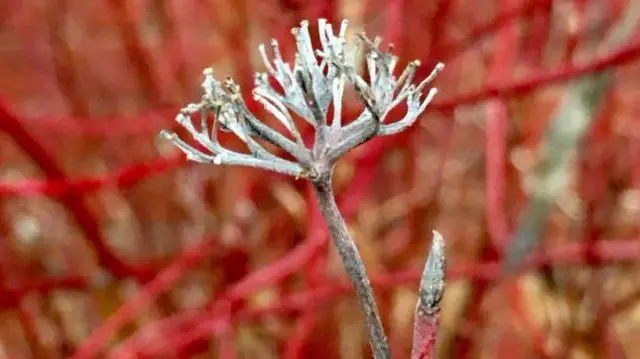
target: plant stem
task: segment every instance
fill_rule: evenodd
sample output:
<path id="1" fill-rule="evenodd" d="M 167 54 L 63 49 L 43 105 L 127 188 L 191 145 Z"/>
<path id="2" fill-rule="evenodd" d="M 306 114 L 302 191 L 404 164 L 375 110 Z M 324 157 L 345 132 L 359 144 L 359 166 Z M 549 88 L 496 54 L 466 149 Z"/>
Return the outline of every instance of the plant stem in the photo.
<path id="1" fill-rule="evenodd" d="M 362 260 L 353 240 L 348 233 L 346 224 L 336 204 L 331 185 L 331 174 L 329 170 L 313 183 L 318 204 L 332 239 L 359 299 L 361 307 L 364 313 L 366 326 L 369 333 L 369 340 L 375 359 L 390 359 L 390 354 L 387 339 L 384 332 L 376 302 L 374 298 L 373 291 Z"/>
<path id="2" fill-rule="evenodd" d="M 436 338 L 440 320 L 440 302 L 443 297 L 446 271 L 446 260 L 444 238 L 436 231 L 434 231 L 432 242 L 428 257 L 423 270 L 418 292 L 419 296 L 414 317 L 414 329 L 411 359 L 429 359 L 435 357 L 435 350 Z"/>

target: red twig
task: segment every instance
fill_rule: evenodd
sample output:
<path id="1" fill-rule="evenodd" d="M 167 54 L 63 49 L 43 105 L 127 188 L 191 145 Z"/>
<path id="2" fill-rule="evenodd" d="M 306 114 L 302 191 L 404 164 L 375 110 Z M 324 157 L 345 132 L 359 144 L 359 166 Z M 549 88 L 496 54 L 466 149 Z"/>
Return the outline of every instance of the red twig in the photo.
<path id="1" fill-rule="evenodd" d="M 542 65 L 545 47 L 551 33 L 550 27 L 551 21 L 552 1 L 548 1 L 535 2 L 531 2 L 535 4 L 533 12 L 531 16 L 528 20 L 528 29 L 527 40 L 523 41 L 526 43 L 526 49 L 524 51 L 533 68 L 539 69 Z"/>
<path id="2" fill-rule="evenodd" d="M 133 15 L 130 8 L 134 3 L 127 2 L 122 0 L 109 0 L 110 5 L 114 14 L 121 37 L 125 46 L 125 50 L 129 60 L 133 66 L 143 89 L 143 98 L 150 103 L 155 104 L 162 103 L 164 94 L 162 90 L 154 79 L 158 77 L 151 61 L 147 49 L 143 46 L 137 26 L 139 23 L 138 19 Z"/>
<path id="3" fill-rule="evenodd" d="M 175 156 L 167 158 L 161 158 L 151 162 L 132 165 L 109 173 L 105 175 L 97 175 L 80 177 L 62 180 L 22 180 L 16 183 L 0 183 L 0 196 L 19 196 L 22 198 L 27 198 L 33 196 L 45 195 L 51 197 L 63 197 L 75 194 L 88 194 L 110 186 L 116 186 L 120 188 L 132 186 L 139 182 L 152 176 L 173 170 L 186 163 L 184 155 L 180 154 Z"/>
<path id="4" fill-rule="evenodd" d="M 504 211 L 504 200 L 506 185 L 507 138 L 508 120 L 508 108 L 505 100 L 496 98 L 488 101 L 486 105 L 486 115 L 487 123 L 485 132 L 486 162 L 485 166 L 486 176 L 486 183 L 485 188 L 486 194 L 485 217 L 490 238 L 493 245 L 497 250 L 501 249 L 508 235 L 508 226 Z M 501 28 L 498 32 L 494 41 L 494 52 L 492 64 L 489 70 L 488 81 L 489 85 L 498 86 L 507 84 L 515 66 L 518 45 L 517 28 L 513 23 Z M 498 3 L 502 13 L 513 6 L 519 1 L 507 0 L 502 0 Z"/>
<path id="5" fill-rule="evenodd" d="M 156 328 L 163 328 L 167 326 L 175 327 L 177 323 L 181 323 L 190 329 L 181 328 L 180 335 L 168 336 L 167 342 L 159 343 L 157 347 L 146 347 L 147 353 L 161 353 L 166 346 L 181 348 L 212 334 L 223 332 L 225 327 L 234 322 L 245 322 L 269 315 L 311 310 L 324 305 L 338 297 L 350 293 L 351 287 L 347 281 L 339 281 L 283 298 L 273 305 L 257 308 L 243 309 L 229 317 L 221 317 L 218 310 L 210 310 L 202 312 L 184 313 L 150 324 Z M 557 266 L 583 264 L 587 261 L 582 253 L 586 244 L 577 242 L 564 245 L 541 252 L 533 253 L 524 264 L 523 269 L 536 269 L 543 265 L 548 265 L 552 264 Z M 599 244 L 596 251 L 599 258 L 604 262 L 634 262 L 640 259 L 640 239 L 636 240 L 612 240 Z M 476 280 L 480 279 L 490 281 L 503 279 L 500 260 L 487 263 L 473 263 L 450 266 L 447 275 L 448 280 L 464 278 Z M 409 270 L 385 274 L 371 277 L 371 282 L 374 287 L 383 289 L 415 283 L 419 280 L 422 274 L 415 271 Z M 138 340 L 134 335 L 133 341 Z"/>
<path id="6" fill-rule="evenodd" d="M 318 313 L 312 309 L 309 309 L 298 319 L 292 332 L 287 342 L 286 348 L 282 356 L 285 359 L 294 359 L 303 358 L 304 351 L 304 345 L 313 332 L 314 329 L 318 320 Z"/>
<path id="7" fill-rule="evenodd" d="M 640 41 L 634 41 L 625 46 L 602 57 L 593 61 L 583 64 L 565 65 L 546 72 L 540 72 L 526 79 L 522 80 L 502 86 L 490 85 L 471 93 L 454 97 L 446 100 L 436 101 L 427 108 L 427 111 L 443 111 L 451 109 L 464 105 L 470 105 L 489 98 L 498 97 L 518 96 L 543 86 L 565 81 L 575 77 L 581 76 L 589 73 L 598 72 L 610 67 L 622 65 L 636 59 L 640 54 Z"/>
<path id="8" fill-rule="evenodd" d="M 589 63 L 580 65 L 568 65 L 551 71 L 539 73 L 527 79 L 501 86 L 491 85 L 475 92 L 454 97 L 448 100 L 436 101 L 426 111 L 447 111 L 462 105 L 468 105 L 494 97 L 516 96 L 543 86 L 558 82 L 566 81 L 571 78 L 592 72 L 596 72 L 615 65 L 621 65 L 637 58 L 640 54 L 640 42 L 634 42 L 621 49 L 601 58 Z M 103 183 L 111 183 L 113 179 L 97 177 L 83 178 L 71 181 L 71 185 L 67 180 L 55 182 L 55 176 L 53 182 L 30 181 L 25 184 L 17 184 L 0 183 L 0 195 L 15 194 L 28 195 L 42 192 L 53 196 L 68 192 L 78 193 L 83 188 L 87 188 L 86 191 L 96 190 L 102 186 L 80 184 L 84 182 Z M 22 128 L 21 122 L 4 110 L 0 113 L 3 117 L 11 116 L 16 125 Z M 141 173 L 133 168 L 122 172 L 131 173 Z M 374 141 L 377 142 L 396 140 L 390 138 Z M 8 132 L 6 125 L 1 129 Z M 156 166 L 161 166 L 161 162 L 156 162 Z M 81 188 L 67 188 L 76 186 Z"/>
<path id="9" fill-rule="evenodd" d="M 525 311 L 523 304 L 523 300 L 518 283 L 514 281 L 513 283 L 509 283 L 507 287 L 505 288 L 506 298 L 510 308 L 515 315 L 517 315 L 524 325 L 524 327 L 531 340 L 535 353 L 541 358 L 551 358 L 551 356 L 546 349 L 545 340 L 546 339 L 538 329 L 535 323 Z"/>
<path id="10" fill-rule="evenodd" d="M 65 31 L 67 27 L 66 21 L 68 14 L 70 5 L 68 1 L 62 1 L 58 3 L 49 5 L 46 14 L 46 19 L 50 34 L 49 35 L 54 57 L 55 75 L 58 87 L 68 102 L 73 115 L 81 118 L 88 116 L 89 110 L 87 105 L 86 96 L 81 85 L 80 85 L 76 69 L 78 61 L 77 55 L 71 48 L 68 41 L 65 41 L 66 35 Z"/>
<path id="11" fill-rule="evenodd" d="M 152 132 L 156 132 L 171 121 L 143 121 L 147 117 L 151 118 L 156 116 L 172 118 L 178 109 L 172 109 L 152 110 L 145 114 L 128 117 L 115 116 L 111 118 L 88 118 L 66 117 L 50 118 L 52 117 L 25 119 L 31 123 L 37 123 L 48 131 L 62 132 L 66 134 L 91 134 L 107 136 L 112 136 Z M 551 1 L 545 0 L 541 3 L 537 0 L 532 0 L 521 6 L 515 7 L 497 16 L 487 23 L 476 27 L 466 39 L 452 44 L 442 44 L 442 54 L 434 54 L 434 56 L 443 56 L 444 52 L 448 54 L 442 60 L 449 62 L 461 53 L 469 49 L 471 45 L 500 28 L 511 21 L 530 12 L 535 8 Z M 335 4 L 331 2 L 322 9 L 323 12 L 334 8 Z M 285 36 L 291 24 L 287 24 L 286 31 L 282 31 Z M 273 28 L 275 24 L 270 23 L 268 27 Z"/>
<path id="12" fill-rule="evenodd" d="M 470 49 L 472 45 L 488 35 L 522 16 L 529 14 L 537 7 L 551 2 L 551 0 L 528 0 L 525 4 L 502 11 L 490 21 L 485 24 L 480 25 L 476 27 L 471 31 L 469 36 L 462 41 L 452 44 L 444 44 L 442 49 L 448 53 L 447 60 L 457 57 L 459 54 Z"/>
<path id="13" fill-rule="evenodd" d="M 440 313 L 438 311 L 432 314 L 420 314 L 416 313 L 414 326 L 412 354 L 411 359 L 429 359 L 435 357 L 435 348 L 437 331 L 440 321 Z"/>
<path id="14" fill-rule="evenodd" d="M 94 331 L 89 338 L 84 341 L 81 346 L 72 358 L 75 359 L 86 359 L 96 357 L 102 346 L 106 344 L 116 331 L 129 320 L 141 309 L 153 301 L 156 296 L 169 289 L 182 275 L 187 270 L 196 265 L 209 254 L 213 246 L 216 241 L 212 239 L 205 239 L 185 251 L 168 266 L 164 269 L 140 291 L 131 298 Z"/>
<path id="15" fill-rule="evenodd" d="M 440 301 L 444 293 L 445 273 L 446 268 L 445 247 L 444 241 L 439 233 L 434 232 L 431 248 L 422 274 L 418 294 L 418 302 L 415 310 L 414 321 L 414 328 L 411 359 L 429 359 L 435 357 L 435 351 L 436 337 L 439 325 L 440 315 Z"/>
<path id="16" fill-rule="evenodd" d="M 20 120 L 39 130 L 58 134 L 82 136 L 98 136 L 103 137 L 146 134 L 157 132 L 162 128 L 171 124 L 179 110 L 178 107 L 170 107 L 166 108 L 159 108 L 132 115 L 92 116 L 88 118 L 67 116 L 27 117 L 22 117 Z"/>
<path id="17" fill-rule="evenodd" d="M 136 270 L 112 253 L 103 240 L 99 223 L 79 193 L 70 193 L 61 197 L 60 201 L 69 211 L 95 249 L 100 263 L 115 275 L 120 276 L 135 274 Z M 48 180 L 64 182 L 68 180 L 61 167 L 45 148 L 2 103 L 0 103 L 0 130 L 9 134 L 20 147 L 28 154 L 44 173 Z"/>

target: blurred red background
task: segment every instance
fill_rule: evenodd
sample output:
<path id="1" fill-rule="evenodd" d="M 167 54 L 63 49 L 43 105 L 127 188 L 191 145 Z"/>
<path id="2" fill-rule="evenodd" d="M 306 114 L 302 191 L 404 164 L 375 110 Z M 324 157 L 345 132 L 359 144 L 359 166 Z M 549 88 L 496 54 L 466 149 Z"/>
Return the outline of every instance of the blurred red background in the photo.
<path id="1" fill-rule="evenodd" d="M 416 125 L 404 134 L 369 142 L 339 162 L 334 181 L 342 208 L 374 284 L 394 357 L 409 357 L 418 277 L 429 249 L 431 229 L 438 229 L 448 241 L 448 278 L 438 342 L 438 358 L 636 358 L 640 351 L 640 244 L 640 4 L 637 0 L 349 1 L 253 1 L 197 0 L 171 1 L 2 1 L 0 19 L 0 358 L 364 358 L 370 355 L 357 302 L 350 291 L 306 183 L 254 170 L 188 163 L 158 132 L 176 126 L 173 119 L 178 108 L 199 98 L 202 68 L 213 65 L 219 79 L 232 75 L 249 95 L 255 71 L 264 71 L 258 57 L 257 44 L 277 37 L 287 58 L 295 52 L 289 30 L 303 19 L 350 19 L 350 35 L 363 30 L 393 43 L 401 64 L 420 58 L 423 78 L 439 60 L 448 66 L 435 82 L 439 95 Z M 555 183 L 565 183 L 542 227 L 541 245 L 525 264 L 527 270 L 516 278 L 503 279 L 499 266 L 531 198 L 528 186 L 542 160 L 545 134 L 572 125 L 555 116 L 575 80 L 606 70 L 611 76 L 578 142 Z M 353 117 L 362 108 L 354 94 L 347 99 L 346 109 Z"/>

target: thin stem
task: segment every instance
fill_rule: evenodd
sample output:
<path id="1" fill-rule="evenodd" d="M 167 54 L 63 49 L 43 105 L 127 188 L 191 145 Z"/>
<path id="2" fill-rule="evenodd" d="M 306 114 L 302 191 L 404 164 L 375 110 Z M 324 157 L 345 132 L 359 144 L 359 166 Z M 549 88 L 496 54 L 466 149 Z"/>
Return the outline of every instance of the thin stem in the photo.
<path id="1" fill-rule="evenodd" d="M 355 244 L 348 233 L 346 225 L 335 201 L 331 185 L 331 173 L 328 171 L 323 174 L 313 183 L 318 204 L 335 246 L 339 254 L 348 275 L 356 292 L 365 316 L 365 323 L 368 330 L 370 343 L 375 359 L 390 359 L 390 354 L 388 344 L 381 321 L 378 309 L 374 299 L 373 291 L 363 263 Z"/>

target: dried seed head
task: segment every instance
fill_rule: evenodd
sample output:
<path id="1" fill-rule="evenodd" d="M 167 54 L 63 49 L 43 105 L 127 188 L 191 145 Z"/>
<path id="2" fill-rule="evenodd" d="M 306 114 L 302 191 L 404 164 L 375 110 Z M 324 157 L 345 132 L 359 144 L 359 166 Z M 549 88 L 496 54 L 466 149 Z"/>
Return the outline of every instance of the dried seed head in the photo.
<path id="1" fill-rule="evenodd" d="M 368 81 L 357 73 L 355 50 L 347 45 L 347 20 L 342 20 L 337 35 L 326 19 L 319 19 L 318 28 L 321 48 L 313 49 L 308 20 L 301 21 L 300 26 L 292 29 L 297 49 L 292 67 L 283 60 L 278 43 L 275 39 L 270 42 L 273 59 L 270 60 L 264 45 L 259 45 L 259 52 L 268 73 L 255 74 L 254 99 L 287 128 L 288 135 L 280 134 L 251 113 L 242 100 L 240 87 L 229 77 L 222 84 L 213 77 L 213 68 L 203 69 L 203 95 L 200 103 L 188 104 L 175 118 L 210 155 L 189 145 L 176 136 L 164 133 L 163 137 L 171 141 L 191 159 L 216 164 L 243 165 L 267 169 L 297 177 L 310 178 L 309 174 L 330 170 L 332 165 L 344 153 L 377 135 L 389 135 L 403 131 L 414 123 L 435 95 L 435 89 L 421 93 L 443 67 L 439 63 L 430 76 L 417 85 L 411 84 L 419 61 L 412 61 L 398 78 L 392 74 L 398 59 L 390 53 L 393 47 L 389 45 L 386 51 L 379 50 L 383 40 L 378 37 L 371 40 L 363 33 L 357 35 L 359 41 L 365 45 Z M 360 96 L 366 107 L 359 117 L 352 121 L 344 121 L 340 115 L 345 85 L 351 85 Z M 247 145 L 249 153 L 234 152 L 222 147 L 217 141 L 216 132 L 218 128 L 232 132 Z M 312 148 L 306 148 L 290 113 L 294 113 L 315 127 L 315 142 Z M 257 140 L 266 140 L 292 156 L 296 161 L 285 160 L 266 150 Z M 404 117 L 398 121 L 390 123 L 386 120 L 388 113 L 402 102 L 406 102 L 408 110 Z M 193 115 L 200 115 L 202 129 L 196 129 L 191 120 Z M 268 81 L 268 75 L 280 84 L 281 91 L 276 90 Z M 213 126 L 209 132 L 207 111 L 213 111 Z M 328 122 L 327 114 L 331 105 L 335 108 L 333 118 Z"/>

